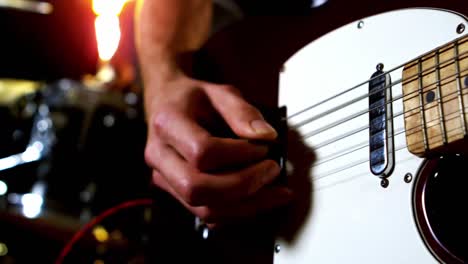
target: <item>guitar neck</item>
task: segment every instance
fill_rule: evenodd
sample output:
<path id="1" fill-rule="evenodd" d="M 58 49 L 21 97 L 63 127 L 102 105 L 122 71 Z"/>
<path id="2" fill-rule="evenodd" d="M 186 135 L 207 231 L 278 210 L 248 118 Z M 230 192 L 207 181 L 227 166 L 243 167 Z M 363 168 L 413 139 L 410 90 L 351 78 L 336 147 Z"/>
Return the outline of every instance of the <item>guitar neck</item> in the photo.
<path id="1" fill-rule="evenodd" d="M 464 139 L 468 133 L 468 86 L 468 35 L 417 59 L 407 64 L 403 71 L 403 91 L 404 115 L 407 145 L 409 152 L 421 157 L 436 151 L 442 147 L 452 145 Z"/>

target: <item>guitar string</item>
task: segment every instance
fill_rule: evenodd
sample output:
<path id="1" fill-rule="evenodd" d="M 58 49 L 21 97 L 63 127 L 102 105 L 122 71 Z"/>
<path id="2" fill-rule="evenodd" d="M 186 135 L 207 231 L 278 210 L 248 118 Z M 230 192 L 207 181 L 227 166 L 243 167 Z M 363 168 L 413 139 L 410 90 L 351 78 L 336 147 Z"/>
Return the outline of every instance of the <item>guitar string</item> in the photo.
<path id="1" fill-rule="evenodd" d="M 324 132 L 339 125 L 352 120 L 370 112 L 370 111 L 375 110 L 382 107 L 400 100 L 408 100 L 418 96 L 413 94 L 420 92 L 417 90 L 404 96 L 403 95 L 397 96 L 388 101 L 385 105 L 381 106 L 374 107 L 370 109 L 368 108 L 355 113 L 346 117 L 324 126 L 306 133 L 304 136 L 306 138 L 311 137 Z M 454 77 L 457 77 L 453 81 L 458 81 L 461 76 L 457 73 L 445 78 L 434 82 L 427 85 L 430 86 L 441 83 Z M 417 107 L 412 108 L 400 113 L 393 115 L 393 119 L 403 114 L 411 112 L 420 108 L 420 106 L 415 106 Z M 442 96 L 441 100 L 459 93 L 456 90 L 455 92 Z M 299 126 L 293 125 L 290 127 L 297 129 Z M 369 126 L 361 128 L 364 129 L 369 128 Z M 345 134 L 353 133 L 355 131 L 352 131 Z M 413 97 L 409 98 L 407 97 L 414 95 Z M 357 132 L 361 131 L 360 128 Z"/>
<path id="2" fill-rule="evenodd" d="M 466 110 L 466 106 L 462 107 L 461 108 L 458 104 L 459 110 L 455 110 L 459 113 L 450 113 L 448 114 L 441 112 L 439 108 L 437 113 L 439 116 L 438 118 L 441 123 L 444 123 L 442 119 L 452 114 L 461 114 L 461 113 L 465 108 Z M 459 102 L 461 98 L 453 95 L 458 95 L 458 91 L 453 91 L 455 92 L 450 93 L 440 99 L 446 99 L 449 97 L 453 96 L 455 97 L 449 99 L 442 102 L 440 103 L 448 103 L 454 101 Z M 419 125 L 406 128 L 406 131 L 408 131 L 416 129 L 421 129 L 421 131 L 424 127 L 423 125 L 419 124 Z M 439 104 L 434 103 L 432 106 L 427 107 L 424 112 L 429 111 L 427 110 L 432 110 L 439 107 Z M 417 112 L 411 113 L 404 118 L 414 117 L 412 116 L 417 115 L 421 114 L 421 112 L 419 111 Z M 398 114 L 401 115 L 409 112 L 418 108 L 412 108 L 414 109 L 404 112 Z M 425 122 L 428 123 L 436 121 L 438 121 L 433 119 Z M 468 94 L 462 94 L 459 96 L 464 96 L 468 95 Z"/>
<path id="3" fill-rule="evenodd" d="M 319 176 L 313 177 L 313 181 L 326 178 L 334 174 L 350 169 L 354 167 L 368 162 L 369 160 L 367 157 L 362 159 L 361 159 L 351 164 L 344 166 L 341 167 L 334 170 L 329 171 Z M 397 148 L 395 148 L 394 152 L 396 153 L 407 148 L 406 144 Z M 462 127 L 458 127 L 447 131 L 450 132 L 463 128 Z M 442 140 L 434 142 L 435 143 L 442 142 Z M 431 137 L 434 138 L 436 137 Z"/>
<path id="4" fill-rule="evenodd" d="M 317 150 L 323 147 L 325 147 L 331 144 L 341 140 L 358 133 L 363 131 L 370 127 L 368 126 L 370 125 L 365 125 L 358 128 L 344 134 L 335 137 L 313 146 Z M 403 115 L 405 113 L 401 111 L 393 115 L 393 119 L 395 119 Z M 405 132 L 408 130 L 418 129 L 417 125 L 416 127 L 412 127 L 407 129 L 402 131 Z M 306 139 L 310 137 L 312 137 L 307 134 L 303 136 L 303 139 Z M 427 109 L 430 109 L 437 106 L 432 106 Z M 432 122 L 436 120 L 431 120 L 428 122 Z M 449 113 L 451 114 L 446 114 L 448 115 L 455 114 L 453 113 Z M 451 100 L 455 100 L 459 98 L 455 98 Z M 420 128 L 423 125 L 419 125 Z"/>
<path id="5" fill-rule="evenodd" d="M 369 94 L 363 95 L 345 103 L 341 104 L 326 111 L 318 114 L 312 117 L 308 118 L 293 125 L 294 128 L 298 128 L 305 125 L 322 118 L 344 108 L 367 98 L 372 95 L 380 92 L 387 89 L 391 89 L 395 85 L 402 83 L 409 79 L 412 81 L 411 79 L 420 75 L 423 77 L 428 74 L 431 74 L 431 72 L 423 75 L 424 71 L 423 72 L 410 76 L 405 79 L 402 78 L 392 82 L 388 85 Z M 385 104 L 381 106 L 375 106 L 374 108 L 363 110 L 356 116 L 350 116 L 345 118 L 344 121 L 348 121 L 356 117 L 374 110 L 387 105 L 395 101 L 400 99 L 400 97 L 396 97 L 391 100 Z M 466 77 L 464 76 L 460 76 L 460 73 L 456 73 L 428 85 L 426 86 L 428 87 L 433 85 L 447 80 L 453 77 Z M 441 62 L 433 67 L 426 70 L 427 71 L 434 69 L 434 71 L 443 64 L 448 63 L 454 61 L 461 60 L 459 58 L 455 58 Z M 415 96 L 418 96 L 420 92 L 418 89 L 401 97 L 402 98 L 416 94 Z M 458 56 L 460 57 L 468 53 L 467 51 Z M 468 69 L 463 69 L 459 72 L 467 71 Z M 288 117 L 288 121 L 292 118 Z M 461 59 L 467 59 L 467 57 Z"/>
<path id="6" fill-rule="evenodd" d="M 368 141 L 364 141 L 360 143 L 349 147 L 346 149 L 333 153 L 322 158 L 321 158 L 319 162 L 315 163 L 313 167 L 320 165 L 333 160 L 350 154 L 357 151 L 365 148 L 369 146 Z M 385 138 L 388 140 L 391 136 L 395 137 L 402 134 L 406 132 L 405 128 L 402 128 Z M 462 112 L 458 110 L 454 112 L 448 113 L 448 115 L 460 114 Z M 459 117 L 461 116 L 455 116 L 457 117 L 450 118 L 445 121 L 450 121 L 461 118 Z M 435 127 L 440 125 L 438 124 L 434 124 L 429 126 L 426 128 L 428 129 Z M 422 132 L 420 131 L 416 132 L 415 132 L 408 134 L 411 135 Z M 436 121 L 438 118 L 428 121 L 431 122 Z M 440 134 L 436 135 L 434 135 L 434 137 L 443 136 Z M 315 147 L 312 149 L 316 150 L 320 148 L 321 147 Z M 415 143 L 416 144 L 410 144 L 406 146 L 411 146 L 417 144 Z M 461 127 L 459 127 L 452 130 L 452 131 L 456 130 Z"/>
<path id="7" fill-rule="evenodd" d="M 466 34 L 452 41 L 440 46 L 409 61 L 393 68 L 388 71 L 384 72 L 365 81 L 344 91 L 337 94 L 305 108 L 288 116 L 288 119 L 291 119 L 303 113 L 319 106 L 336 98 L 354 90 L 372 81 L 385 75 L 393 72 L 413 62 L 418 61 L 422 58 L 422 62 L 432 58 L 433 57 L 423 58 L 433 53 L 437 54 L 445 48 L 448 50 L 453 48 L 457 48 L 461 45 L 468 41 L 468 38 L 463 40 L 463 38 L 468 37 L 468 34 Z M 465 54 L 466 52 L 461 53 L 463 54 L 458 54 L 458 58 Z M 447 48 L 447 46 L 451 46 L 452 45 L 454 46 Z M 438 65 L 439 66 L 445 62 L 443 62 Z M 412 76 L 414 77 L 418 75 Z"/>
<path id="8" fill-rule="evenodd" d="M 346 133 L 336 137 L 338 138 L 336 139 L 329 143 L 333 143 L 335 141 L 342 139 L 346 137 L 362 131 L 370 127 L 368 126 L 370 125 L 366 125 Z M 393 114 L 392 119 L 395 119 L 406 113 L 413 111 L 413 110 L 419 110 L 419 107 L 420 106 L 410 109 L 405 112 L 401 111 L 395 114 Z M 315 131 L 314 131 L 306 133 L 303 137 L 304 138 L 308 138 L 316 135 Z M 459 93 L 456 90 L 455 92 L 448 94 L 444 97 L 442 99 Z M 437 106 L 438 105 L 433 105 L 435 106 L 431 106 L 427 109 L 430 109 Z M 410 127 L 412 128 L 408 128 L 408 130 L 418 128 L 416 127 Z M 400 98 L 393 101 L 401 100 L 403 98 Z M 333 128 L 335 126 L 330 126 L 329 129 Z M 413 115 L 413 113 L 407 116 L 409 117 Z M 459 99 L 457 98 L 453 98 L 452 100 Z M 414 114 L 419 114 L 420 112 L 418 111 L 418 112 Z M 319 147 L 318 145 L 317 148 Z"/>
<path id="9" fill-rule="evenodd" d="M 321 162 L 316 164 L 321 164 L 323 160 L 323 162 L 334 159 L 330 157 L 339 157 L 350 153 L 369 146 L 368 140 L 351 146 L 347 149 L 331 154 L 326 157 L 321 159 Z M 409 130 L 419 129 L 415 127 L 410 129 L 400 128 L 399 130 L 392 133 L 386 137 L 387 140 L 391 138 L 391 137 L 395 137 Z M 314 145 L 314 150 L 317 150 L 330 144 L 336 142 L 347 137 L 342 137 L 338 140 L 335 138 L 326 141 L 326 144 L 322 144 Z M 454 111 L 456 112 L 447 113 L 447 116 L 460 114 L 462 112 L 459 110 Z M 441 125 L 439 124 L 433 124 L 425 128 L 428 129 Z M 445 121 L 451 121 L 460 118 L 460 116 L 456 116 Z M 438 120 L 440 118 L 434 118 L 436 119 L 429 120 L 428 123 L 433 122 Z M 416 131 L 418 132 L 409 133 L 408 135 L 412 135 L 418 133 L 423 130 Z M 363 131 L 368 127 L 363 127 L 358 129 Z M 344 151 L 343 155 L 340 153 Z M 442 136 L 441 134 L 436 136 Z M 306 139 L 308 138 L 303 138 Z"/>
<path id="10" fill-rule="evenodd" d="M 408 100 L 413 98 L 419 95 L 420 90 L 416 90 L 412 92 L 405 95 L 405 96 L 401 95 L 394 97 L 383 106 L 376 106 L 372 108 L 367 108 L 356 113 L 352 115 L 337 121 L 332 124 L 330 124 L 326 127 L 319 128 L 319 129 L 308 133 L 307 136 L 312 136 L 316 134 L 320 133 L 334 126 L 351 120 L 367 113 L 373 110 L 383 107 L 396 101 L 402 99 Z M 450 75 L 440 80 L 434 82 L 427 85 L 428 87 L 433 85 L 442 83 L 447 80 L 454 81 L 459 81 L 462 77 L 466 77 L 466 75 L 462 76 L 458 73 Z M 300 124 L 307 124 L 312 122 L 311 120 L 306 123 L 304 121 Z M 297 125 L 293 125 L 294 129 L 300 127 L 296 124 Z M 407 111 L 412 111 L 418 108 L 414 108 Z M 409 98 L 407 97 L 414 95 L 413 97 Z M 456 77 L 452 80 L 450 79 Z M 444 97 L 440 98 L 443 99 Z"/>
<path id="11" fill-rule="evenodd" d="M 344 166 L 335 170 L 329 171 L 324 174 L 317 177 L 313 177 L 314 180 L 317 180 L 325 178 L 337 173 L 350 169 L 354 167 L 368 162 L 369 160 L 368 158 L 364 158 L 360 160 L 346 166 Z M 396 153 L 407 148 L 405 145 L 404 145 L 395 149 L 395 153 Z M 459 128 L 453 129 L 455 130 L 461 128 L 460 126 Z M 442 140 L 441 140 L 437 142 L 442 142 Z"/>
<path id="12" fill-rule="evenodd" d="M 464 52 L 450 59 L 443 62 L 440 62 L 434 66 L 407 78 L 405 80 L 410 80 L 417 76 L 420 78 L 428 74 L 432 74 L 432 69 L 435 73 L 436 69 L 440 69 L 442 65 L 448 62 L 452 61 L 454 62 L 462 60 L 466 58 L 461 57 L 468 52 Z M 289 120 L 293 117 L 312 109 L 324 103 L 333 99 L 338 96 L 343 95 L 373 80 L 382 76 L 390 73 L 404 66 L 404 65 L 395 68 L 388 72 L 378 75 L 371 79 L 351 89 L 345 91 L 336 96 L 330 98 L 304 110 L 288 117 Z M 319 177 L 313 178 L 316 180 L 324 178 L 344 170 L 346 170 L 358 165 L 368 162 L 368 157 L 358 162 L 356 162 L 340 169 L 335 170 L 331 171 L 326 174 Z M 426 85 L 429 87 L 434 84 L 439 84 L 448 79 L 455 77 L 452 81 L 460 82 L 460 78 L 465 76 L 461 76 L 460 73 L 466 70 L 464 69 L 453 75 L 447 77 L 442 80 L 437 81 L 432 84 Z M 349 150 L 345 153 L 334 157 L 329 158 L 328 161 L 335 159 L 341 156 L 347 155 L 360 149 L 370 146 L 365 143 L 360 143 L 362 144 L 353 147 L 353 149 Z M 374 92 L 364 96 L 364 98 L 357 100 L 359 101 L 366 98 L 371 95 L 377 93 L 386 89 L 391 89 L 391 87 L 401 82 L 405 82 L 401 78 L 398 82 L 394 82 Z M 414 92 L 401 96 L 397 97 L 399 98 L 394 98 L 389 102 L 384 105 L 392 103 L 397 100 L 401 100 L 406 99 Z M 433 138 L 442 138 L 442 134 L 438 134 L 433 136 L 429 139 L 430 144 L 434 144 L 439 143 L 443 141 L 443 138 L 435 142 L 430 142 Z M 431 51 L 426 54 L 430 54 L 435 53 L 432 57 L 426 59 L 431 59 L 436 56 L 440 56 L 440 49 L 435 49 L 435 51 Z M 403 128 L 389 136 L 397 136 L 407 131 Z M 411 146 L 411 145 L 404 145 L 395 149 L 394 151 L 397 152 L 407 148 Z M 348 135 L 356 133 L 360 131 L 368 128 L 368 126 L 363 128 L 357 129 L 355 131 L 351 131 Z M 449 133 L 461 129 L 461 126 L 447 131 Z M 448 95 L 443 96 L 442 99 L 454 94 L 459 94 L 459 89 L 457 91 Z M 446 48 L 444 52 L 451 49 L 457 49 L 457 47 L 454 43 L 453 47 Z M 456 117 L 445 120 L 448 121 L 455 119 L 461 119 L 460 116 L 456 116 Z M 460 111 L 456 111 L 445 115 L 450 115 L 460 113 Z M 425 128 L 427 129 L 436 126 L 441 125 L 437 123 L 433 125 Z M 436 118 L 433 120 L 427 122 L 429 123 L 435 121 L 440 120 L 440 118 Z M 396 116 L 404 115 L 403 114 L 412 110 L 400 113 Z M 336 110 L 332 111 L 333 112 L 338 110 L 343 107 L 336 107 Z M 327 160 L 322 160 L 321 164 L 327 162 Z M 422 60 L 420 59 L 426 55 L 424 55 L 415 60 Z M 450 100 L 458 100 L 458 97 L 456 97 Z M 351 101 L 350 105 L 354 103 L 358 101 Z M 417 126 L 410 129 L 412 130 L 418 128 Z M 461 43 L 465 43 L 468 39 L 466 39 Z M 422 130 L 413 133 L 421 133 Z M 370 108 L 366 113 L 372 110 L 374 110 Z M 417 107 L 411 110 L 419 109 Z M 378 108 L 383 106 L 379 106 L 374 108 Z M 393 115 L 393 119 L 397 118 Z M 429 108 L 436 107 L 435 105 Z M 458 40 L 452 42 L 456 43 Z M 459 39 L 465 38 L 464 36 Z M 416 95 L 411 98 L 417 97 Z M 421 64 L 421 61 L 417 62 Z M 420 91 L 414 91 L 417 93 Z M 420 144 L 419 142 L 414 144 Z M 325 116 L 330 113 L 323 115 Z M 420 125 L 421 130 L 422 125 Z M 463 94 L 460 96 L 464 96 Z"/>
<path id="13" fill-rule="evenodd" d="M 314 146 L 314 149 L 317 150 L 321 148 L 336 142 L 357 133 L 363 131 L 370 126 L 364 126 L 347 133 L 333 138 Z M 334 153 L 323 159 L 322 160 L 323 162 L 327 161 L 331 159 L 338 158 L 344 155 L 349 154 L 353 152 L 368 146 L 367 141 L 366 142 L 352 146 L 347 149 L 343 150 L 344 152 L 340 154 Z M 422 125 L 412 127 L 405 130 L 404 128 L 396 132 L 394 132 L 387 137 L 388 140 L 392 136 L 396 136 L 407 131 L 413 130 L 420 129 L 419 131 L 407 135 L 410 135 L 422 131 Z M 455 111 L 456 112 L 446 113 L 446 116 L 457 114 L 454 118 L 461 118 L 457 115 L 461 113 L 460 109 Z M 434 124 L 425 128 L 428 129 L 437 126 L 441 125 L 438 123 Z M 395 119 L 403 114 L 403 112 L 399 112 L 392 118 Z M 435 117 L 435 119 L 426 121 L 428 123 L 433 122 L 439 120 L 439 117 Z M 430 107 L 427 109 L 429 110 L 438 106 L 434 105 Z M 458 97 L 454 97 L 450 101 L 457 100 L 458 102 Z M 457 91 L 448 95 L 447 96 L 453 95 L 457 94 Z M 302 138 L 306 139 L 309 137 L 304 137 Z M 437 135 L 441 137 L 441 134 Z M 445 121 L 451 121 L 450 120 Z"/>
<path id="14" fill-rule="evenodd" d="M 405 80 L 401 79 L 394 81 L 388 85 L 387 85 L 380 89 L 375 90 L 369 94 L 365 94 L 361 96 L 342 104 L 327 111 L 316 115 L 300 122 L 295 125 L 295 127 L 299 127 L 307 124 L 318 119 L 328 115 L 341 109 L 345 107 L 367 98 L 372 95 L 380 92 L 386 89 L 391 89 L 395 85 L 408 80 L 415 81 L 410 79 L 412 79 L 419 76 L 424 77 L 425 75 L 432 74 L 431 71 L 441 67 L 440 66 L 444 64 L 461 60 L 465 59 L 468 57 L 461 58 L 468 53 L 468 51 L 466 51 L 453 58 L 440 62 L 432 67 L 424 70 L 406 78 Z M 288 117 L 289 120 L 295 115 Z M 464 69 L 460 71 L 464 71 Z M 419 91 L 415 91 L 416 93 Z M 379 106 L 375 107 L 378 108 Z M 383 75 L 378 75 L 381 76 Z"/>
<path id="15" fill-rule="evenodd" d="M 326 157 L 321 159 L 321 162 L 314 164 L 313 168 L 314 167 L 319 165 L 352 153 L 361 149 L 365 148 L 370 145 L 365 142 L 352 146 L 344 150 L 341 150 L 340 153 L 334 153 Z M 459 114 L 463 112 L 460 110 L 455 110 L 454 112 L 446 113 L 446 116 L 454 115 L 456 116 L 445 120 L 448 122 L 459 118 L 461 122 L 467 122 L 464 120 L 462 120 Z M 387 140 L 392 136 L 397 136 L 401 134 L 406 132 L 405 128 L 403 128 L 387 136 Z M 411 128 L 407 130 L 414 130 L 419 128 L 421 130 L 408 134 L 411 135 L 417 133 L 421 133 L 422 129 L 422 125 Z M 429 139 L 430 144 L 438 143 L 440 140 L 435 142 L 431 142 L 431 139 L 438 137 L 442 138 L 442 132 L 435 135 Z M 427 123 L 429 123 L 440 120 L 440 117 L 434 117 L 434 119 L 428 120 Z M 441 124 L 437 123 L 426 127 L 426 129 L 430 129 L 433 127 L 439 126 Z M 320 147 L 330 144 L 338 140 L 329 140 L 327 144 L 322 144 Z M 450 132 L 463 128 L 463 126 L 447 131 Z M 415 144 L 411 144 L 403 146 L 403 149 L 413 145 Z M 459 93 L 456 91 L 446 96 L 453 95 Z M 369 127 L 363 127 L 357 130 L 364 130 Z M 458 97 L 455 97 L 450 100 L 458 100 Z M 438 106 L 434 105 L 428 108 L 429 109 L 433 108 Z M 402 111 L 397 115 L 402 115 L 403 113 Z M 341 170 L 338 170 L 334 172 L 335 174 Z M 367 157 L 364 161 L 369 161 Z M 343 169 L 351 168 L 349 166 Z M 360 132 L 359 131 L 355 131 L 354 133 Z M 315 151 L 319 148 L 314 148 Z M 466 107 L 463 109 L 467 109 Z M 342 139 L 346 137 L 342 137 Z M 399 150 L 397 149 L 395 152 Z M 352 167 L 356 165 L 350 166 Z M 420 143 L 415 143 L 416 144 Z"/>

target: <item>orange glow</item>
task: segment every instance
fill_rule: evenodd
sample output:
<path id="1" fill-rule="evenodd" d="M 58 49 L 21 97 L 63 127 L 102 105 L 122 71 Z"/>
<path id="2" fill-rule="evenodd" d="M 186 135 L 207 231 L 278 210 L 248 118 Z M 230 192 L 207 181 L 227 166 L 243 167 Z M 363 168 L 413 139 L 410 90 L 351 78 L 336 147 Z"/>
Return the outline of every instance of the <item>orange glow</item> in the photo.
<path id="1" fill-rule="evenodd" d="M 124 6 L 129 0 L 93 0 L 92 8 L 97 17 L 96 16 L 95 25 L 97 44 L 99 54 L 99 58 L 103 61 L 108 61 L 112 58 L 116 51 L 119 45 L 121 34 L 120 26 L 119 21 L 119 16 Z"/>
<path id="2" fill-rule="evenodd" d="M 92 8 L 94 13 L 99 16 L 99 15 L 103 15 L 108 14 L 118 16 L 121 12 L 123 8 L 123 6 L 130 0 L 93 0 Z"/>
<path id="3" fill-rule="evenodd" d="M 120 29 L 119 20 L 117 16 L 112 16 L 102 15 L 96 17 L 95 25 L 97 44 L 99 54 L 99 58 L 104 61 L 109 61 L 113 56 L 118 48 L 121 35 Z"/>

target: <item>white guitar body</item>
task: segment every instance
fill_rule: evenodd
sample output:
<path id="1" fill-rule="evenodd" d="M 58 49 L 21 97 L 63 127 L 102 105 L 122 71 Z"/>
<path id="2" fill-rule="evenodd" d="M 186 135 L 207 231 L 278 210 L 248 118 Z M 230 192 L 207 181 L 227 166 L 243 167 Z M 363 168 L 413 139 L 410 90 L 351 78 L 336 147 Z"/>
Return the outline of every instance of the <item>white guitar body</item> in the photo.
<path id="1" fill-rule="evenodd" d="M 305 46 L 286 62 L 280 76 L 280 106 L 287 106 L 289 116 L 329 98 L 333 99 L 292 117 L 288 120 L 290 127 L 367 94 L 369 86 L 365 84 L 349 91 L 345 91 L 370 79 L 379 63 L 384 64 L 384 71 L 399 68 L 391 73 L 391 81 L 397 83 L 392 86 L 395 165 L 393 171 L 387 176 L 388 184 L 386 188 L 381 186 L 381 178 L 371 174 L 369 160 L 369 113 L 359 114 L 369 108 L 368 98 L 360 100 L 297 128 L 307 146 L 314 151 L 316 157 L 311 166 L 309 174 L 311 185 L 310 201 L 304 221 L 292 240 L 279 237 L 274 258 L 276 264 L 307 263 L 359 263 L 363 264 L 388 263 L 439 263 L 437 259 L 426 246 L 413 216 L 412 193 L 418 170 L 423 160 L 408 152 L 405 140 L 401 81 L 403 65 L 419 56 L 461 36 L 457 31 L 458 24 L 468 25 L 465 16 L 442 10 L 418 8 L 394 11 L 369 17 L 342 27 Z"/>

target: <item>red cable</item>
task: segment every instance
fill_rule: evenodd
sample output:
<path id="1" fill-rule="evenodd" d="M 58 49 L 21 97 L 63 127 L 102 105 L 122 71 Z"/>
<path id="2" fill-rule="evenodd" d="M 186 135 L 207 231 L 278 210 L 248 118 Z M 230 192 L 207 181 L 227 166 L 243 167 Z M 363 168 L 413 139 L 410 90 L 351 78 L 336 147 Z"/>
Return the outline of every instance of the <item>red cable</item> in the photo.
<path id="1" fill-rule="evenodd" d="M 119 211 L 126 208 L 137 206 L 151 205 L 153 201 L 152 199 L 139 199 L 135 200 L 128 201 L 108 209 L 93 219 L 85 225 L 78 231 L 74 235 L 70 241 L 65 245 L 57 259 L 56 258 L 55 264 L 62 264 L 64 259 L 69 253 L 76 242 L 82 238 L 91 228 L 99 223 L 106 218 Z"/>

